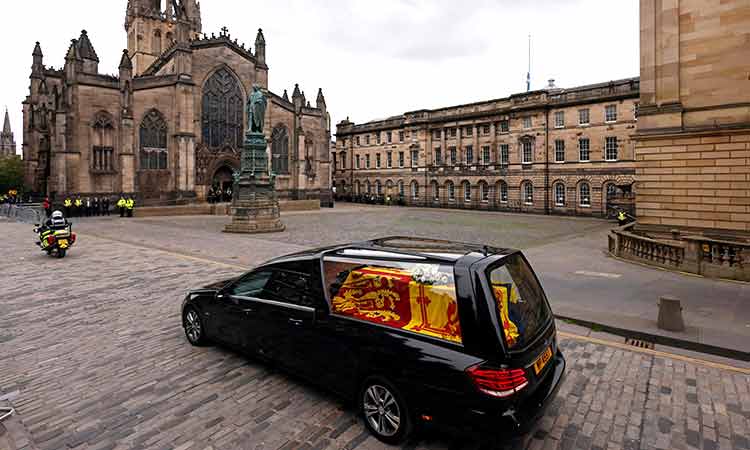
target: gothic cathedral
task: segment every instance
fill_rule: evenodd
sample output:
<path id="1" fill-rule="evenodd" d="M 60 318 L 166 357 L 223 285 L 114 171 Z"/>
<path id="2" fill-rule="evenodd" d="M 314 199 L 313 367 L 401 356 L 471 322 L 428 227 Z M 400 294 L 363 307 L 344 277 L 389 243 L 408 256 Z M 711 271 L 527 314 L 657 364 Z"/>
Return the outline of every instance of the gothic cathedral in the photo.
<path id="1" fill-rule="evenodd" d="M 59 198 L 68 194 L 135 194 L 143 204 L 165 204 L 204 199 L 211 185 L 223 187 L 231 186 L 233 173 L 238 170 L 244 130 L 244 105 L 255 83 L 267 92 L 269 104 L 264 127 L 269 143 L 269 161 L 280 199 L 316 199 L 330 190 L 330 120 L 322 90 L 318 91 L 314 107 L 296 85 L 290 101 L 286 91 L 281 96 L 268 91 L 268 72 L 265 37 L 259 29 L 253 50 L 231 39 L 225 27 L 218 35 L 202 33 L 200 5 L 196 0 L 167 0 L 165 8 L 160 0 L 128 0 L 126 13 L 127 49 L 123 51 L 118 76 L 101 74 L 98 69 L 99 59 L 86 30 L 70 44 L 62 70 L 45 66 L 39 42 L 34 49 L 30 80 L 30 92 L 23 104 L 24 135 L 23 144 L 26 183 L 37 192 Z"/>

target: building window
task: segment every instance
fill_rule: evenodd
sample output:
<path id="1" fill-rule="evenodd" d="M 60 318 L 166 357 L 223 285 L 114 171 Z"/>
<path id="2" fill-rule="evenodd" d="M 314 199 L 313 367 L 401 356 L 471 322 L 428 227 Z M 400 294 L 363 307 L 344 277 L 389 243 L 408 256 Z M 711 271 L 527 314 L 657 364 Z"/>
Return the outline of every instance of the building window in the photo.
<path id="1" fill-rule="evenodd" d="M 376 163 L 376 168 L 381 168 L 381 155 L 382 154 L 378 153 L 376 155 L 376 160 L 375 165 Z"/>
<path id="2" fill-rule="evenodd" d="M 577 112 L 579 112 L 579 125 L 588 125 L 590 122 L 590 112 L 588 108 L 584 109 L 581 109 Z"/>
<path id="3" fill-rule="evenodd" d="M 617 121 L 617 105 L 609 105 L 605 106 L 605 122 L 613 122 Z"/>
<path id="4" fill-rule="evenodd" d="M 530 129 L 532 126 L 532 118 L 529 116 L 527 116 L 523 118 L 523 128 L 526 129 Z"/>
<path id="5" fill-rule="evenodd" d="M 442 158 L 441 149 L 440 147 L 436 147 L 434 151 L 435 160 L 435 164 L 437 165 L 441 165 L 442 163 Z"/>
<path id="6" fill-rule="evenodd" d="M 370 145 L 370 135 L 366 135 L 365 138 L 365 143 L 366 145 Z"/>
<path id="7" fill-rule="evenodd" d="M 469 145 L 465 147 L 466 161 L 467 164 L 473 164 L 473 145 Z"/>
<path id="8" fill-rule="evenodd" d="M 411 133 L 412 140 L 414 140 L 418 139 L 418 135 L 419 133 L 417 129 L 413 129 Z"/>
<path id="9" fill-rule="evenodd" d="M 376 138 L 376 142 L 377 144 L 381 144 L 381 133 L 379 132 L 375 134 Z"/>
<path id="10" fill-rule="evenodd" d="M 404 183 L 401 179 L 399 182 L 398 180 L 398 188 L 399 194 L 402 198 L 405 194 L 405 190 Z"/>
<path id="11" fill-rule="evenodd" d="M 528 205 L 532 205 L 533 203 L 533 186 L 531 182 L 530 181 L 526 181 L 522 184 L 522 188 L 523 202 Z"/>
<path id="12" fill-rule="evenodd" d="M 484 124 L 482 128 L 483 130 L 483 134 L 485 135 L 489 135 L 490 133 L 491 128 L 489 124 Z"/>
<path id="13" fill-rule="evenodd" d="M 456 165 L 457 163 L 457 150 L 455 146 L 450 146 L 452 147 L 449 147 L 451 165 Z"/>
<path id="14" fill-rule="evenodd" d="M 564 206 L 565 204 L 565 187 L 563 183 L 556 183 L 554 188 L 555 196 L 555 205 L 558 206 Z"/>
<path id="15" fill-rule="evenodd" d="M 464 196 L 464 202 L 468 203 L 471 202 L 471 187 L 469 182 L 465 180 L 462 184 L 462 188 Z"/>
<path id="16" fill-rule="evenodd" d="M 387 152 L 386 157 L 387 155 L 387 162 L 386 160 L 387 166 L 387 168 L 392 168 L 392 152 Z"/>
<path id="17" fill-rule="evenodd" d="M 501 144 L 500 147 L 500 164 L 504 166 L 510 165 L 509 164 L 509 145 L 507 144 Z"/>
<path id="18" fill-rule="evenodd" d="M 399 138 L 399 142 L 404 142 L 405 135 L 404 131 L 400 131 L 398 132 Z"/>
<path id="19" fill-rule="evenodd" d="M 618 157 L 618 144 L 617 137 L 605 137 L 605 161 L 617 161 Z"/>
<path id="20" fill-rule="evenodd" d="M 370 169 L 370 155 L 368 154 L 366 155 L 365 156 L 365 165 L 366 169 Z"/>
<path id="21" fill-rule="evenodd" d="M 271 139 L 271 159 L 272 173 L 277 174 L 287 174 L 289 171 L 289 135 L 286 127 L 282 125 L 273 128 Z M 342 160 L 343 160 L 345 153 L 341 152 Z M 343 161 L 342 162 L 341 169 L 345 168 Z M 343 145 L 346 146 L 346 140 Z"/>
<path id="22" fill-rule="evenodd" d="M 419 162 L 419 150 L 415 150 L 417 149 L 411 151 L 411 166 L 413 167 L 417 167 Z"/>
<path id="23" fill-rule="evenodd" d="M 482 182 L 480 183 L 480 187 L 481 201 L 484 203 L 488 203 L 489 201 L 490 194 L 489 190 L 489 186 L 486 182 Z"/>
<path id="24" fill-rule="evenodd" d="M 91 165 L 94 172 L 114 172 L 114 129 L 112 117 L 107 112 L 103 111 L 97 114 L 93 127 L 93 151 Z"/>
<path id="25" fill-rule="evenodd" d="M 140 170 L 150 170 L 167 169 L 167 127 L 166 122 L 161 114 L 156 110 L 151 110 L 144 118 L 140 127 Z"/>
<path id="26" fill-rule="evenodd" d="M 455 187 L 453 183 L 454 182 L 448 181 L 446 184 L 447 191 L 448 193 L 448 197 L 449 201 L 455 201 Z"/>
<path id="27" fill-rule="evenodd" d="M 579 160 L 582 162 L 586 162 L 590 161 L 590 140 L 587 138 L 580 138 L 579 141 Z"/>
<path id="28" fill-rule="evenodd" d="M 500 121 L 499 131 L 502 133 L 506 133 L 509 132 L 509 121 L 507 120 L 504 120 Z"/>
<path id="29" fill-rule="evenodd" d="M 339 167 L 341 170 L 345 170 L 346 168 L 346 153 L 344 152 L 340 152 L 339 157 L 339 163 L 340 163 Z M 334 160 L 334 162 L 334 168 L 336 165 Z"/>
<path id="30" fill-rule="evenodd" d="M 522 142 L 522 164 L 531 164 L 533 161 L 533 147 L 531 139 L 527 139 Z"/>
<path id="31" fill-rule="evenodd" d="M 432 135 L 433 133 L 433 139 L 438 140 L 442 139 L 441 138 L 441 134 L 440 130 L 433 130 Z"/>
<path id="32" fill-rule="evenodd" d="M 590 185 L 586 182 L 581 182 L 579 189 L 579 202 L 580 206 L 585 207 L 591 207 L 591 202 Z"/>
<path id="33" fill-rule="evenodd" d="M 451 138 L 455 138 L 457 134 L 457 130 L 454 126 L 453 128 L 450 128 L 450 136 Z"/>
<path id="34" fill-rule="evenodd" d="M 564 117 L 564 111 L 558 111 L 554 113 L 555 128 L 564 128 L 565 124 Z"/>
<path id="35" fill-rule="evenodd" d="M 388 144 L 392 143 L 392 132 L 388 131 L 386 134 L 386 139 Z"/>
<path id="36" fill-rule="evenodd" d="M 438 181 L 432 181 L 431 184 L 431 188 L 433 196 L 433 200 L 436 202 L 439 201 L 439 186 L 437 182 Z"/>
<path id="37" fill-rule="evenodd" d="M 356 136 L 356 145 L 359 146 L 360 146 L 360 136 Z"/>
<path id="38" fill-rule="evenodd" d="M 565 144 L 564 140 L 556 140 L 555 143 L 555 162 L 561 163 L 560 162 L 565 162 Z"/>
<path id="39" fill-rule="evenodd" d="M 365 182 L 366 188 L 366 192 L 367 194 L 371 194 L 372 193 L 371 189 L 371 185 L 369 181 L 369 180 Z"/>
<path id="40" fill-rule="evenodd" d="M 244 119 L 244 106 L 243 95 L 239 83 L 232 73 L 226 68 L 221 68 L 214 73 L 204 85 L 202 96 L 202 138 L 205 145 L 214 149 L 228 146 L 239 151 L 243 146 L 245 126 Z"/>
<path id="41" fill-rule="evenodd" d="M 502 180 L 499 184 L 499 188 L 500 194 L 499 199 L 501 203 L 507 203 L 508 201 L 508 184 L 503 181 Z"/>
<path id="42" fill-rule="evenodd" d="M 465 135 L 468 136 L 473 136 L 473 126 L 466 126 L 465 129 Z"/>
<path id="43" fill-rule="evenodd" d="M 482 149 L 482 159 L 481 163 L 485 165 L 490 164 L 491 160 L 490 155 L 490 146 L 483 146 Z"/>
<path id="44" fill-rule="evenodd" d="M 403 168 L 405 163 L 404 160 L 404 152 L 402 151 L 398 153 L 399 167 Z"/>
<path id="45" fill-rule="evenodd" d="M 375 191 L 378 196 L 381 196 L 382 194 L 382 186 L 380 181 L 376 179 L 375 184 Z"/>
<path id="46" fill-rule="evenodd" d="M 356 155 L 355 158 L 355 165 L 356 169 L 360 169 L 360 155 Z"/>
<path id="47" fill-rule="evenodd" d="M 411 194 L 413 199 L 418 199 L 419 197 L 419 186 L 417 182 L 418 181 L 412 181 L 411 184 Z"/>

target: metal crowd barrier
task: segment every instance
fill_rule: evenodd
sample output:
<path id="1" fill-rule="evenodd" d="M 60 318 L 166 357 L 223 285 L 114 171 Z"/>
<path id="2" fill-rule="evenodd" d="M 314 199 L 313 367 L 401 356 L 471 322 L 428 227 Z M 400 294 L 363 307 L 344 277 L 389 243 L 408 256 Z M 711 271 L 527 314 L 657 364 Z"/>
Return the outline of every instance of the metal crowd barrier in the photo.
<path id="1" fill-rule="evenodd" d="M 2 204 L 0 207 L 0 215 L 26 223 L 41 223 L 43 217 L 43 213 L 39 205 L 31 204 L 18 205 L 12 204 Z"/>

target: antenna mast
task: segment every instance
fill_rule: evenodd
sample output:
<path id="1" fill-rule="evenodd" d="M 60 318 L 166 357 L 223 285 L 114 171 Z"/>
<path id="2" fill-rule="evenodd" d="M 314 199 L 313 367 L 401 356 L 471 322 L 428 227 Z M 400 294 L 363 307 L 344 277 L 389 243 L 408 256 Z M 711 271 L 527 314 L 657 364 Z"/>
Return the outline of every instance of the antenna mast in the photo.
<path id="1" fill-rule="evenodd" d="M 530 80 L 531 60 L 531 34 L 529 34 L 528 39 L 528 62 L 527 83 L 527 92 L 531 91 L 530 90 Z"/>

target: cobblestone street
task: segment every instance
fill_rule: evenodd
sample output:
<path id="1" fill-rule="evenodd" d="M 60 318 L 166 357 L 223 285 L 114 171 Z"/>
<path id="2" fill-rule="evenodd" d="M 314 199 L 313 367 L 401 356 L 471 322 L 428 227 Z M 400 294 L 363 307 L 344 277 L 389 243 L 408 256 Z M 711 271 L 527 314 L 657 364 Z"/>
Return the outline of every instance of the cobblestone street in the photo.
<path id="1" fill-rule="evenodd" d="M 340 242 L 359 237 L 331 232 L 306 213 L 288 219 L 294 223 L 319 223 L 303 234 L 245 239 L 245 247 L 237 248 L 235 237 L 218 234 L 207 243 L 202 233 L 190 231 L 188 219 L 169 221 L 81 221 L 79 241 L 64 260 L 49 258 L 35 248 L 30 225 L 0 221 L 2 287 L 0 291 L 0 396 L 9 398 L 28 432 L 30 449 L 180 449 L 372 449 L 384 447 L 368 433 L 349 405 L 312 386 L 220 347 L 194 348 L 187 343 L 180 325 L 180 304 L 186 290 L 240 273 L 244 267 L 304 246 L 321 244 L 321 234 Z M 424 431 L 405 447 L 413 449 L 501 448 L 558 449 L 750 449 L 750 375 L 698 362 L 565 336 L 561 345 L 569 364 L 567 378 L 556 399 L 533 432 L 511 442 L 461 433 Z M 556 230 L 549 238 L 602 229 L 602 222 L 579 219 L 538 225 Z M 509 228 L 504 244 L 525 247 L 532 244 L 533 226 Z M 147 244 L 156 234 L 166 241 L 160 250 Z M 480 240 L 497 230 L 486 228 L 467 240 Z M 453 237 L 438 223 L 435 227 L 440 237 Z M 369 232 L 367 217 L 362 217 L 362 233 Z M 398 233 L 398 226 L 377 235 Z M 205 217 L 207 229 L 214 223 Z"/>

